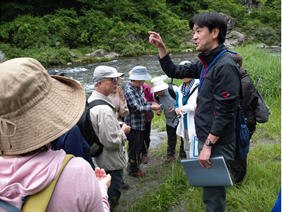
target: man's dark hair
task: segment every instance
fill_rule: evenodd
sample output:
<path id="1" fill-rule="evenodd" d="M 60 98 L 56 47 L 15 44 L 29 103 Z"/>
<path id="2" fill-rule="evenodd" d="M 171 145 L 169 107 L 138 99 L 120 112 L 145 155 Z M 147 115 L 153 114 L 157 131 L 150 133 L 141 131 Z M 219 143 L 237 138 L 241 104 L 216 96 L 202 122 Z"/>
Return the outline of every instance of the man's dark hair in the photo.
<path id="1" fill-rule="evenodd" d="M 189 21 L 189 25 L 192 30 L 195 24 L 199 26 L 200 27 L 204 27 L 204 26 L 208 27 L 209 31 L 211 32 L 214 28 L 218 27 L 219 29 L 219 31 L 218 40 L 220 44 L 225 42 L 226 33 L 227 29 L 227 24 L 225 20 L 222 15 L 216 12 L 206 12 L 198 14 L 196 16 L 192 17 Z"/>

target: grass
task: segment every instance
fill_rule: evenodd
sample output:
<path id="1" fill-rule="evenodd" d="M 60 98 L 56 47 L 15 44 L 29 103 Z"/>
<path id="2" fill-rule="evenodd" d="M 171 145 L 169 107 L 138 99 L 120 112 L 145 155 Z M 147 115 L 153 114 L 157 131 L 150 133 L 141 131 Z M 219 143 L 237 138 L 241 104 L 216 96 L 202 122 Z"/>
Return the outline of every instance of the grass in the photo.
<path id="1" fill-rule="evenodd" d="M 257 129 L 252 138 L 252 143 L 259 140 L 268 142 L 260 142 L 252 146 L 248 155 L 248 169 L 247 174 L 242 183 L 237 186 L 227 187 L 226 211 L 244 211 L 248 212 L 267 211 L 271 211 L 276 201 L 281 184 L 281 86 L 281 60 L 280 56 L 271 56 L 267 53 L 253 47 L 239 47 L 231 50 L 236 51 L 243 55 L 243 65 L 248 71 L 253 79 L 261 78 L 261 82 L 259 89 L 271 111 L 271 115 L 267 123 L 257 125 Z M 204 211 L 205 207 L 202 201 L 202 188 L 190 187 L 189 183 L 182 167 L 179 161 L 175 161 L 162 169 L 162 181 L 158 186 L 151 189 L 145 194 L 144 198 L 138 198 L 135 203 L 126 211 L 166 211 L 171 208 L 178 208 L 180 204 L 182 209 L 193 212 Z M 165 130 L 165 118 L 163 114 L 159 117 L 155 115 L 151 125 L 161 131 Z M 150 154 L 158 155 L 165 155 L 166 151 L 166 143 L 161 145 L 152 150 Z M 174 83 L 180 85 L 183 81 L 174 79 Z M 278 140 L 276 143 L 269 142 L 271 139 Z M 176 150 L 179 151 L 179 142 Z"/>
<path id="2" fill-rule="evenodd" d="M 248 156 L 248 171 L 246 176 L 242 183 L 237 186 L 229 187 L 227 188 L 226 211 L 244 211 L 249 212 L 266 211 L 270 211 L 275 203 L 281 183 L 281 164 L 280 159 L 281 151 L 281 147 L 280 143 L 270 144 L 264 144 L 260 143 L 252 147 Z M 150 188 L 145 195 L 144 198 L 136 197 L 135 204 L 131 205 L 126 211 L 130 212 L 165 211 L 174 208 L 176 212 L 181 208 L 188 212 L 189 211 L 193 212 L 204 211 L 205 207 L 202 201 L 202 188 L 198 187 L 190 187 L 189 183 L 180 162 L 176 160 L 176 161 L 169 164 L 160 165 L 162 170 L 161 181 L 158 186 Z M 158 157 L 158 155 L 165 154 L 166 144 L 163 144 L 153 150 L 149 153 Z M 154 170 L 149 170 L 150 174 Z M 156 167 L 152 167 L 152 169 L 156 169 Z M 141 185 L 140 189 L 144 189 Z M 179 145 L 177 147 L 179 150 Z"/>

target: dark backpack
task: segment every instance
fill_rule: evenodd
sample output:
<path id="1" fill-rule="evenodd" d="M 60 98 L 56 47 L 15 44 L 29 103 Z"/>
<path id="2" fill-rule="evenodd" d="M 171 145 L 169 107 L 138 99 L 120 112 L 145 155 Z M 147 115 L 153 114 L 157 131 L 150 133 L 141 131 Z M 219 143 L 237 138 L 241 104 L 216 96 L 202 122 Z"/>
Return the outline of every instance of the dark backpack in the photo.
<path id="1" fill-rule="evenodd" d="M 168 91 L 170 95 L 173 99 L 176 99 L 176 95 L 174 90 L 173 87 L 173 86 L 177 86 L 177 87 L 179 86 L 173 83 L 173 78 L 172 78 L 170 83 L 166 83 L 168 84 Z M 158 102 L 159 102 L 159 96 L 156 96 L 154 93 L 154 95 Z"/>
<path id="2" fill-rule="evenodd" d="M 263 98 L 259 92 L 258 89 L 259 84 L 260 80 L 259 78 L 256 84 L 256 88 L 258 96 L 258 102 L 254 110 L 254 114 L 256 119 L 256 122 L 260 123 L 264 123 L 268 121 L 270 114 L 271 114 L 269 108 L 266 104 Z"/>
<path id="3" fill-rule="evenodd" d="M 100 155 L 103 149 L 103 145 L 100 142 L 92 126 L 90 118 L 90 114 L 89 110 L 93 107 L 97 105 L 109 105 L 110 107 L 110 104 L 103 100 L 99 99 L 98 99 L 89 103 L 86 100 L 86 105 L 85 110 L 77 124 L 78 128 L 79 128 L 81 133 L 86 141 L 90 146 L 90 153 L 92 157 L 96 157 Z"/>
<path id="4" fill-rule="evenodd" d="M 257 107 L 258 103 L 258 93 L 254 85 L 252 80 L 247 72 L 247 71 L 243 73 L 242 72 L 241 81 L 241 88 L 242 92 L 241 93 L 241 100 L 240 104 L 244 112 L 244 113 L 246 120 L 246 124 L 249 125 L 254 124 L 256 123 L 255 112 L 255 108 Z"/>

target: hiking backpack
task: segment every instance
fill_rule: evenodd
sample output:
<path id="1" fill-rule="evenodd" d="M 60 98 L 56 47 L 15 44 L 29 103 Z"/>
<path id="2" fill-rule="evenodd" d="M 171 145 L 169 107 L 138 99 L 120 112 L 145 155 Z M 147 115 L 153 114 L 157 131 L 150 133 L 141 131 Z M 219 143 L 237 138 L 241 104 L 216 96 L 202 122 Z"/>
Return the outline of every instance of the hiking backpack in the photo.
<path id="1" fill-rule="evenodd" d="M 103 149 L 103 145 L 99 140 L 99 139 L 95 133 L 95 132 L 92 126 L 90 118 L 90 109 L 95 106 L 98 105 L 109 105 L 110 107 L 110 104 L 103 100 L 99 99 L 98 99 L 89 103 L 86 100 L 86 105 L 85 110 L 77 124 L 78 128 L 79 128 L 81 133 L 86 141 L 90 146 L 90 154 L 92 157 L 96 157 L 100 155 Z"/>
<path id="2" fill-rule="evenodd" d="M 271 113 L 269 108 L 266 104 L 263 98 L 260 93 L 259 94 L 258 88 L 260 81 L 260 79 L 259 78 L 256 84 L 256 89 L 258 96 L 258 103 L 256 107 L 255 108 L 254 112 L 256 120 L 256 122 L 260 123 L 264 123 L 267 122 Z"/>

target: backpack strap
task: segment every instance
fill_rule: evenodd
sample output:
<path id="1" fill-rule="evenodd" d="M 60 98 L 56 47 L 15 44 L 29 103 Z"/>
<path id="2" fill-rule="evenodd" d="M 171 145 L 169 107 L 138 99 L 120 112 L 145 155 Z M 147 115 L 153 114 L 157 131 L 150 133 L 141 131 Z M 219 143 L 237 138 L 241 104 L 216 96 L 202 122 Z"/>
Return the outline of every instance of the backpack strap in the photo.
<path id="1" fill-rule="evenodd" d="M 22 208 L 22 210 L 23 212 L 27 212 L 38 211 L 36 212 L 46 211 L 47 208 L 50 200 L 52 196 L 53 192 L 61 174 L 66 165 L 69 161 L 70 159 L 74 157 L 74 156 L 70 154 L 66 154 L 66 155 L 60 170 L 57 176 L 46 188 L 35 194 L 31 195 L 28 199 L 26 203 Z"/>
<path id="2" fill-rule="evenodd" d="M 173 88 L 173 84 L 168 84 L 168 91 L 170 95 L 173 99 L 176 99 L 176 95 Z"/>
<path id="3" fill-rule="evenodd" d="M 197 83 L 191 92 L 188 97 L 185 101 L 183 105 L 185 105 L 190 97 L 198 87 L 200 85 L 198 84 Z"/>
<path id="4" fill-rule="evenodd" d="M 89 103 L 88 102 L 87 100 L 86 107 L 90 109 L 95 106 L 98 105 L 107 105 L 111 107 L 112 107 L 109 103 L 105 101 L 100 99 L 95 99 L 97 100 L 94 100 Z"/>
<path id="5" fill-rule="evenodd" d="M 153 94 L 157 101 L 159 102 L 159 96 L 157 95 L 154 94 L 156 93 Z"/>

